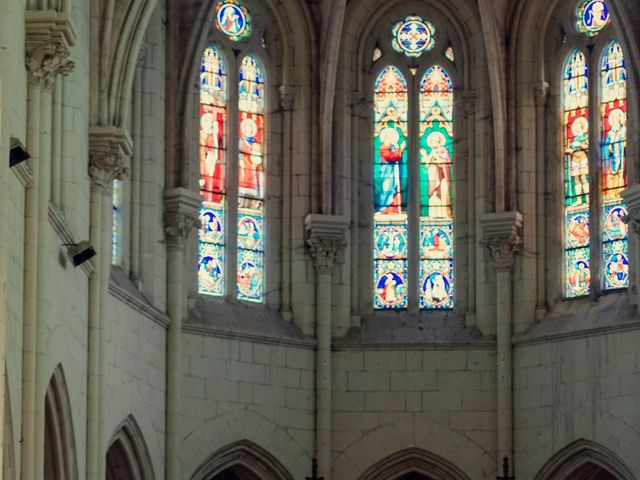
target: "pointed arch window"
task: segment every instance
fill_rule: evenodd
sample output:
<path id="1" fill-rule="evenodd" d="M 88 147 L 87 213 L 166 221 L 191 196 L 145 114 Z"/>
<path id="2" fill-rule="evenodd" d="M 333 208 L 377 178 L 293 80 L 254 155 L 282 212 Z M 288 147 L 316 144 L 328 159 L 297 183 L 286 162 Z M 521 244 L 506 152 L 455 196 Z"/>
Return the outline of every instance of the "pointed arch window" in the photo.
<path id="1" fill-rule="evenodd" d="M 564 221 L 565 225 L 564 244 L 564 289 L 567 299 L 588 295 L 594 291 L 609 291 L 627 288 L 629 284 L 629 272 L 627 226 L 623 221 L 628 212 L 622 201 L 622 192 L 627 186 L 626 150 L 627 134 L 627 90 L 625 60 L 621 45 L 615 40 L 602 46 L 600 55 L 591 54 L 585 49 L 577 48 L 569 54 L 564 67 L 562 97 L 564 144 L 564 194 L 565 202 Z M 605 2 L 583 2 L 578 9 L 578 31 L 592 38 L 611 22 Z M 597 101 L 596 109 L 590 107 L 590 102 Z M 600 208 L 597 216 L 593 209 L 596 204 Z"/>
<path id="2" fill-rule="evenodd" d="M 374 163 L 373 167 L 374 213 L 373 243 L 374 247 L 374 309 L 409 309 L 414 290 L 421 309 L 451 309 L 454 303 L 453 276 L 454 249 L 453 234 L 453 84 L 449 75 L 443 67 L 436 65 L 430 67 L 418 81 L 414 78 L 407 79 L 398 67 L 390 65 L 380 71 L 375 81 L 374 100 Z M 408 259 L 413 245 L 419 253 L 419 267 L 417 272 L 410 272 Z M 417 110 L 417 122 L 411 121 L 414 104 Z M 410 194 L 413 188 L 417 194 Z"/>
<path id="3" fill-rule="evenodd" d="M 200 293 L 217 296 L 231 295 L 245 301 L 262 302 L 264 298 L 265 169 L 265 72 L 261 63 L 254 54 L 239 55 L 237 71 L 229 71 L 221 50 L 213 44 L 206 48 L 201 61 L 200 92 L 200 190 L 204 200 L 200 212 L 201 227 L 199 237 L 198 289 Z M 233 110 L 238 114 L 233 120 L 229 118 L 230 97 L 238 98 Z M 228 156 L 230 139 L 234 138 L 236 155 L 232 158 Z M 236 278 L 229 285 L 229 276 L 234 274 Z"/>

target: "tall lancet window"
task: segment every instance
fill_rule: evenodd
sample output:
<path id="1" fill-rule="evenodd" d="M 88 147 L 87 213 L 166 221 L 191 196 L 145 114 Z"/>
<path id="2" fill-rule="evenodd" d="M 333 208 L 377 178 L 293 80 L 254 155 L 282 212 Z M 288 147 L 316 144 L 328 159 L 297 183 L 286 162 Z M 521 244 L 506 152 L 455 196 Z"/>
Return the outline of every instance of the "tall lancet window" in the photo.
<path id="1" fill-rule="evenodd" d="M 377 310 L 425 309 L 452 309 L 454 304 L 453 169 L 454 118 L 453 83 L 449 74 L 443 66 L 436 64 L 424 69 L 416 59 L 437 47 L 435 25 L 415 14 L 395 23 L 391 45 L 394 51 L 411 60 L 382 67 L 376 78 L 374 87 L 373 194 L 374 201 L 373 226 L 373 307 Z M 454 53 L 450 45 L 445 44 L 441 47 L 441 62 L 453 66 Z M 384 56 L 378 46 L 372 55 L 375 63 Z"/>
<path id="2" fill-rule="evenodd" d="M 585 296 L 594 291 L 609 291 L 629 287 L 629 273 L 627 227 L 623 220 L 627 213 L 620 194 L 627 186 L 626 151 L 627 133 L 627 87 L 624 55 L 620 44 L 595 37 L 612 22 L 605 2 L 592 0 L 579 3 L 576 26 L 583 40 L 589 40 L 590 48 L 578 48 L 570 54 L 564 68 L 563 94 L 565 209 L 565 294 L 567 298 Z M 590 100 L 597 99 L 597 108 L 589 108 Z M 599 215 L 594 216 L 593 208 L 596 204 L 601 209 Z M 591 218 L 599 218 L 597 222 L 591 222 Z M 595 246 L 599 254 L 594 257 Z"/>
<path id="3" fill-rule="evenodd" d="M 222 0 L 216 6 L 216 27 L 230 42 L 233 69 L 229 69 L 220 47 L 213 44 L 206 48 L 201 61 L 200 94 L 200 190 L 204 199 L 200 216 L 198 283 L 200 293 L 218 296 L 230 295 L 244 301 L 259 302 L 264 301 L 265 203 L 265 156 L 266 138 L 265 131 L 266 117 L 265 70 L 257 56 L 250 49 L 236 46 L 251 36 L 251 13 L 236 0 Z M 235 275 L 235 284 L 228 277 Z M 237 102 L 231 109 L 230 100 Z M 231 110 L 233 118 L 228 117 Z"/>

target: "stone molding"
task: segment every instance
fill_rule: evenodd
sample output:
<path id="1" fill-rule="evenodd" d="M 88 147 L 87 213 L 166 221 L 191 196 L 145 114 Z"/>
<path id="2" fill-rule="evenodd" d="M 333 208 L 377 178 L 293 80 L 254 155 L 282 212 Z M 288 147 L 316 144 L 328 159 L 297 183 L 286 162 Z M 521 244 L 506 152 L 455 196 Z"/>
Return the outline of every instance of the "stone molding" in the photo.
<path id="1" fill-rule="evenodd" d="M 533 84 L 533 89 L 536 105 L 541 107 L 546 106 L 547 101 L 549 96 L 549 92 L 550 84 L 545 81 L 541 81 Z"/>
<path id="2" fill-rule="evenodd" d="M 512 269 L 516 255 L 520 248 L 522 243 L 522 239 L 520 233 L 523 223 L 523 215 L 516 211 L 509 212 L 497 212 L 485 214 L 481 217 L 480 221 L 484 238 L 480 243 L 487 248 L 493 259 L 497 270 L 502 271 L 507 271 Z"/>
<path id="3" fill-rule="evenodd" d="M 122 127 L 108 126 L 94 126 L 90 128 L 89 137 L 89 149 L 90 153 L 89 172 L 90 177 L 94 186 L 107 192 L 111 192 L 113 180 L 121 180 L 130 172 L 125 165 L 125 157 L 132 154 L 133 146 L 131 138 L 126 130 Z"/>
<path id="4" fill-rule="evenodd" d="M 308 214 L 305 219 L 305 229 L 307 233 L 307 244 L 318 271 L 329 271 L 332 269 L 336 259 L 346 245 L 345 236 L 346 230 L 348 226 L 348 222 L 345 217 L 336 215 Z"/>
<path id="5" fill-rule="evenodd" d="M 628 225 L 636 234 L 640 236 L 640 184 L 636 184 L 626 189 L 622 192 L 622 197 L 627 207 L 628 214 L 622 219 L 624 223 Z"/>
<path id="6" fill-rule="evenodd" d="M 295 88 L 291 86 L 285 85 L 281 85 L 278 89 L 280 97 L 280 105 L 284 111 L 290 111 L 293 109 L 295 98 Z"/>
<path id="7" fill-rule="evenodd" d="M 22 186 L 26 188 L 32 185 L 33 177 L 33 172 L 31 168 L 28 164 L 28 162 L 22 162 L 10 168 L 17 178 Z"/>
<path id="8" fill-rule="evenodd" d="M 68 14 L 50 10 L 26 10 L 25 15 L 26 49 L 26 67 L 29 74 L 29 78 L 32 83 L 46 89 L 51 90 L 58 75 L 66 76 L 74 70 L 75 62 L 65 60 L 70 54 L 69 48 L 75 44 L 77 36 Z"/>
<path id="9" fill-rule="evenodd" d="M 63 245 L 72 245 L 78 243 L 73 233 L 64 220 L 64 215 L 62 211 L 57 208 L 54 204 L 50 202 L 48 209 L 49 222 L 55 232 L 63 243 Z M 95 267 L 92 260 L 89 260 L 82 263 L 79 267 L 89 278 L 95 271 Z"/>
<path id="10" fill-rule="evenodd" d="M 202 197 L 198 194 L 184 188 L 176 188 L 165 191 L 164 196 L 165 215 L 164 216 L 166 240 L 173 246 L 181 246 L 188 237 L 192 230 L 198 227 L 198 214 L 202 201 Z"/>

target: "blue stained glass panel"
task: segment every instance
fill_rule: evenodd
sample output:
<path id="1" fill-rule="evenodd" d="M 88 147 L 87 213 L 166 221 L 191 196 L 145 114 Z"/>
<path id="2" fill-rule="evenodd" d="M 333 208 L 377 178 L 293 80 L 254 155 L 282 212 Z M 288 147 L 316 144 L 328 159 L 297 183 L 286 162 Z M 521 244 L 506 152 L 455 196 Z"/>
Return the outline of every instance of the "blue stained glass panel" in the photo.
<path id="1" fill-rule="evenodd" d="M 589 248 L 578 248 L 565 251 L 566 291 L 566 295 L 570 298 L 588 295 L 590 292 L 590 283 L 591 279 L 590 266 L 590 255 Z"/>
<path id="2" fill-rule="evenodd" d="M 224 294 L 224 247 L 220 245 L 205 243 L 200 242 L 199 247 L 198 278 L 199 288 L 199 292 L 205 294 L 221 296 Z"/>
<path id="3" fill-rule="evenodd" d="M 407 264 L 405 260 L 374 260 L 374 283 L 375 287 L 374 308 L 379 309 L 405 309 L 407 306 Z"/>
<path id="4" fill-rule="evenodd" d="M 257 302 L 261 302 L 263 298 L 263 252 L 250 250 L 238 249 L 237 282 L 237 294 L 239 299 Z"/>

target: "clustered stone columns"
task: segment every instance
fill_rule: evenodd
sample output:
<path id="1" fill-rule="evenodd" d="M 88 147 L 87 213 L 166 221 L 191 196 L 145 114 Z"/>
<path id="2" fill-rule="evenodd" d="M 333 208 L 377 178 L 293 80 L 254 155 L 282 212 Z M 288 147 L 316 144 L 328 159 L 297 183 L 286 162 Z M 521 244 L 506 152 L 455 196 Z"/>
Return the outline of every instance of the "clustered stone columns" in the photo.
<path id="1" fill-rule="evenodd" d="M 481 219 L 481 224 L 483 232 L 483 243 L 489 251 L 496 268 L 496 329 L 497 375 L 496 385 L 497 391 L 497 472 L 501 471 L 502 459 L 506 457 L 512 459 L 513 441 L 513 379 L 512 346 L 513 307 L 512 290 L 512 271 L 516 255 L 522 243 L 520 233 L 523 221 L 520 213 L 515 211 L 484 214 Z"/>
<path id="2" fill-rule="evenodd" d="M 167 352 L 166 367 L 167 371 L 166 424 L 166 464 L 165 479 L 183 478 L 180 474 L 179 463 L 180 430 L 179 419 L 182 368 L 181 367 L 181 341 L 182 321 L 185 303 L 184 266 L 184 251 L 185 243 L 191 231 L 195 228 L 202 199 L 200 195 L 183 188 L 177 188 L 165 191 L 164 197 L 165 207 L 165 231 L 167 242 L 167 312 L 171 321 L 167 334 Z"/>
<path id="3" fill-rule="evenodd" d="M 128 172 L 124 159 L 132 153 L 132 142 L 125 128 L 110 126 L 93 126 L 89 133 L 89 175 L 91 179 L 91 207 L 90 241 L 98 253 L 95 274 L 90 278 L 89 293 L 89 332 L 87 431 L 87 480 L 96 480 L 103 477 L 105 470 L 106 437 L 101 425 L 104 419 L 105 405 L 104 383 L 106 375 L 106 346 L 109 335 L 107 319 L 107 301 L 111 262 L 112 220 L 112 195 L 113 181 L 122 179 Z"/>
<path id="4" fill-rule="evenodd" d="M 629 226 L 629 232 L 635 232 L 636 236 L 640 236 L 640 183 L 627 188 L 622 193 L 623 200 L 627 208 L 628 215 L 622 220 Z M 637 307 L 640 308 L 640 288 L 638 288 L 638 282 L 640 279 L 637 273 L 633 274 L 635 269 L 630 269 L 633 275 L 630 281 L 631 292 L 635 292 L 636 297 L 635 300 Z M 630 239 L 630 264 L 635 265 L 639 265 L 638 239 Z"/>
<path id="5" fill-rule="evenodd" d="M 47 381 L 44 362 L 48 285 L 47 259 L 49 202 L 51 198 L 52 92 L 57 77 L 67 75 L 73 71 L 74 63 L 67 60 L 69 48 L 75 44 L 76 35 L 68 17 L 56 11 L 26 11 L 25 16 L 26 44 L 26 67 L 28 75 L 27 122 L 27 148 L 31 155 L 32 182 L 26 189 L 25 259 L 24 274 L 23 374 L 22 456 L 21 461 L 23 478 L 39 479 L 43 477 L 43 462 L 35 461 L 44 457 L 44 401 Z"/>
<path id="6" fill-rule="evenodd" d="M 307 243 L 316 268 L 316 376 L 315 386 L 316 390 L 316 441 L 315 449 L 320 474 L 327 480 L 331 479 L 331 451 L 332 447 L 331 438 L 332 379 L 331 352 L 332 330 L 332 277 L 333 267 L 336 259 L 345 245 L 345 234 L 348 224 L 344 216 L 330 215 L 309 214 L 305 219 L 305 226 L 307 233 Z"/>
<path id="7" fill-rule="evenodd" d="M 292 132 L 293 128 L 292 121 L 292 113 L 295 90 L 292 86 L 283 85 L 279 87 L 280 99 L 280 104 L 283 111 L 283 115 L 282 176 L 282 196 L 283 200 L 282 223 L 282 254 L 281 271 L 282 291 L 281 314 L 286 321 L 292 321 L 291 293 L 292 235 L 292 206 L 291 202 L 292 194 Z"/>

